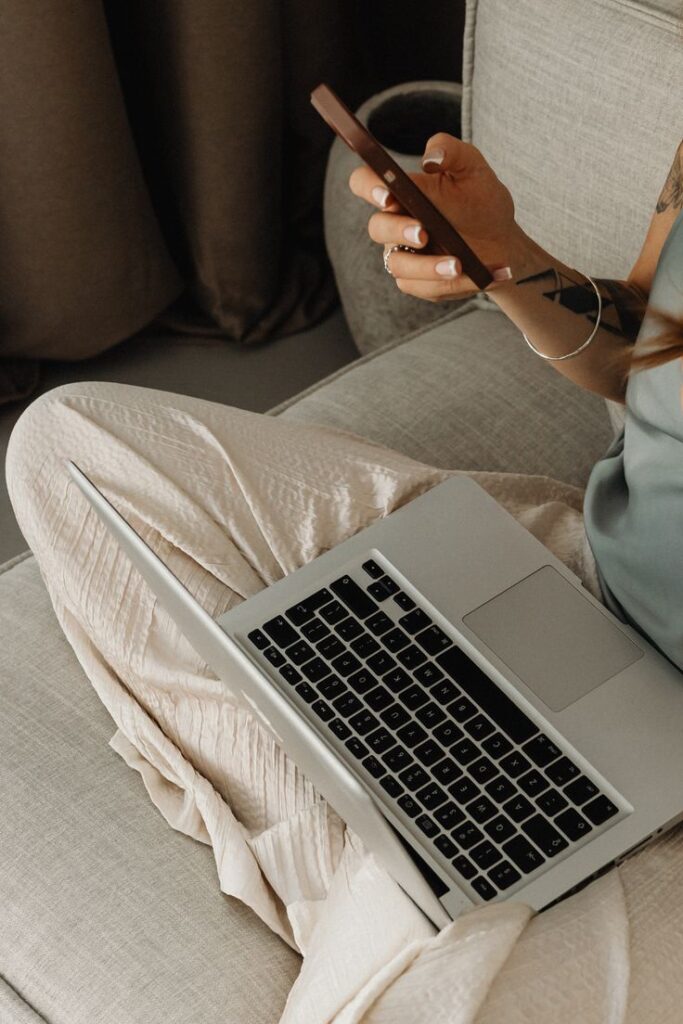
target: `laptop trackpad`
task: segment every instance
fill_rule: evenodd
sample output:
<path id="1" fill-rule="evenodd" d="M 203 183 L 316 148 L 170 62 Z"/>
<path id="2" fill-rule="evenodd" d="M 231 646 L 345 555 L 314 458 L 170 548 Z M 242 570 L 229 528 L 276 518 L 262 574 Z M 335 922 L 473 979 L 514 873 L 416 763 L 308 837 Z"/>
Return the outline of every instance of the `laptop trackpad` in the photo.
<path id="1" fill-rule="evenodd" d="M 560 711 L 642 657 L 644 652 L 574 586 L 551 566 L 545 566 L 466 615 L 462 621 L 539 697 L 554 711 Z"/>

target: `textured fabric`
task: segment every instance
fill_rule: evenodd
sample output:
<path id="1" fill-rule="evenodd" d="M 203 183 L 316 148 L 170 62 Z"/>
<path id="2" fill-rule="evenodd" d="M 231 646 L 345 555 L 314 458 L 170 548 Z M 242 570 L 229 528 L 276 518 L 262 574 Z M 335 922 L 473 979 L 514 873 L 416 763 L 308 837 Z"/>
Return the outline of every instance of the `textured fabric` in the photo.
<path id="1" fill-rule="evenodd" d="M 244 905 L 220 895 L 211 851 L 170 829 L 151 809 L 142 783 L 107 746 L 115 726 L 81 670 L 55 618 L 34 558 L 20 559 L 0 576 L 0 752 L 0 882 L 0 1022 L 6 1024 L 205 1024 L 271 1024 L 279 1017 L 299 968 L 299 958 Z"/>
<path id="2" fill-rule="evenodd" d="M 598 563 L 608 604 L 616 614 L 646 634 L 670 659 L 683 670 L 683 623 L 679 612 L 683 605 L 683 588 L 679 563 L 683 536 L 683 378 L 681 359 L 630 376 L 626 392 L 626 428 L 591 473 L 585 496 L 586 531 Z M 650 296 L 651 307 L 679 316 L 683 311 L 683 210 L 678 215 L 663 246 Z M 660 331 L 647 313 L 636 343 L 636 352 Z"/>
<path id="3" fill-rule="evenodd" d="M 154 803 L 175 829 L 212 845 L 221 888 L 249 903 L 268 925 L 304 953 L 304 963 L 281 1020 L 299 1024 L 395 1022 L 461 1024 L 478 1020 L 533 1024 L 605 1021 L 670 1020 L 683 995 L 678 963 L 682 937 L 683 877 L 677 869 L 682 839 L 678 833 L 569 900 L 531 921 L 528 908 L 515 902 L 475 909 L 435 936 L 431 927 L 274 744 L 225 681 L 217 682 L 183 639 L 100 523 L 64 470 L 63 457 L 75 458 L 213 616 L 443 479 L 446 474 L 353 436 L 142 389 L 86 384 L 68 386 L 38 400 L 19 423 L 10 447 L 7 478 L 23 529 L 37 556 L 62 629 L 118 727 L 111 744 L 141 776 Z M 545 478 L 481 472 L 474 477 L 598 593 L 580 514 L 582 491 Z M 68 760 L 80 756 L 84 723 L 73 721 L 70 742 L 62 743 L 56 783 L 67 794 Z M 117 839 L 116 827 L 104 824 L 89 840 L 100 852 Z"/>
<path id="4" fill-rule="evenodd" d="M 437 467 L 547 475 L 583 487 L 595 461 L 607 450 L 613 435 L 603 400 L 575 386 L 526 347 L 517 328 L 496 307 L 480 307 L 474 299 L 448 322 L 436 325 L 347 367 L 286 405 L 284 417 L 305 423 L 318 423 L 354 432 Z"/>

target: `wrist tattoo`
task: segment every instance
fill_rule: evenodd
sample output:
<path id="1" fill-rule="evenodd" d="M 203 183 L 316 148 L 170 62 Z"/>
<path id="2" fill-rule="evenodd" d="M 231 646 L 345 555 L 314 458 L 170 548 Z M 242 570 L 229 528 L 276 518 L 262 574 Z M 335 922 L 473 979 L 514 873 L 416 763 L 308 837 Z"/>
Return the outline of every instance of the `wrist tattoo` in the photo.
<path id="1" fill-rule="evenodd" d="M 662 213 L 670 207 L 680 210 L 683 206 L 683 143 L 680 144 L 675 156 L 674 160 L 656 206 L 656 213 Z"/>
<path id="2" fill-rule="evenodd" d="M 610 333 L 621 336 L 635 343 L 645 313 L 646 301 L 639 290 L 626 282 L 604 279 L 594 279 L 602 299 L 602 313 L 600 327 Z M 577 282 L 557 269 L 552 267 L 517 281 L 517 285 L 536 283 L 546 285 L 542 292 L 543 297 L 587 319 L 594 326 L 597 318 L 597 305 L 595 293 L 589 282 Z"/>

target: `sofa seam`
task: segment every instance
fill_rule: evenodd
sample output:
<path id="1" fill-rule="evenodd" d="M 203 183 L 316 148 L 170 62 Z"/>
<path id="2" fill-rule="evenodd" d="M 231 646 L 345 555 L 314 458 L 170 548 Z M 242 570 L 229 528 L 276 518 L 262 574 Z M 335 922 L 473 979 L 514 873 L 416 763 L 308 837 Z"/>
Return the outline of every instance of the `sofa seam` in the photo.
<path id="1" fill-rule="evenodd" d="M 0 575 L 1 575 L 9 571 L 17 565 L 29 558 L 33 556 L 31 550 L 26 550 L 8 560 L 0 565 Z"/>
<path id="2" fill-rule="evenodd" d="M 50 1024 L 50 1020 L 37 1010 L 35 1006 L 25 998 L 13 984 L 9 981 L 4 973 L 0 970 L 0 981 L 7 986 L 7 989 L 13 993 L 21 1002 L 25 1006 L 33 1013 L 36 1018 L 36 1020 L 44 1022 L 44 1024 Z"/>
<path id="3" fill-rule="evenodd" d="M 681 19 L 673 15 L 662 11 L 658 11 L 644 5 L 637 0 L 602 0 L 604 7 L 624 8 L 633 12 L 633 14 L 645 21 L 662 23 L 668 25 L 678 31 L 681 24 Z"/>

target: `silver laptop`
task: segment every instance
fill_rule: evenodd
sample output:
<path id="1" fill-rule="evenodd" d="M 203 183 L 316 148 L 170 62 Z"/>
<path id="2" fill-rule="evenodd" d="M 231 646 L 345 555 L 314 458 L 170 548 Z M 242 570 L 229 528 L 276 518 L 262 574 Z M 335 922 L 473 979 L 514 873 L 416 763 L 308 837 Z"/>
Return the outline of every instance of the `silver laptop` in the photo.
<path id="1" fill-rule="evenodd" d="M 577 578 L 469 477 L 452 478 L 251 598 L 214 621 L 73 463 L 68 466 L 75 481 L 182 631 L 219 678 L 246 697 L 265 727 L 437 927 L 474 905 L 513 898 L 542 910 L 683 819 L 683 675 L 636 631 L 619 621 L 584 589 Z"/>

